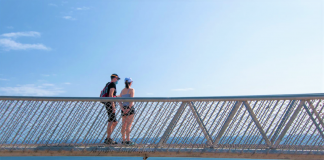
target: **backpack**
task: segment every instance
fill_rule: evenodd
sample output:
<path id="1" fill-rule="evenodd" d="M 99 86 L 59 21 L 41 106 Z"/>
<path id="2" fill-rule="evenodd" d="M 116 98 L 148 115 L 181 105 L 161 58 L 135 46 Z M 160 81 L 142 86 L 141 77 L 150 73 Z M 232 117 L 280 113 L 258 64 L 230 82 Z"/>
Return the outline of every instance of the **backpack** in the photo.
<path id="1" fill-rule="evenodd" d="M 109 96 L 108 85 L 111 83 L 109 82 L 108 82 L 103 89 L 100 94 L 100 97 L 108 97 Z"/>

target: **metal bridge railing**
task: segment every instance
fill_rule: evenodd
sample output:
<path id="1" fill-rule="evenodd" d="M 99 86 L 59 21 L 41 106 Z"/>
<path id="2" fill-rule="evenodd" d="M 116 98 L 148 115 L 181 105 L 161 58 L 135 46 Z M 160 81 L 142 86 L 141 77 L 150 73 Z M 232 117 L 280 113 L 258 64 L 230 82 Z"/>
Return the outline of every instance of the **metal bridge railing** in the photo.
<path id="1" fill-rule="evenodd" d="M 148 155 L 153 156 L 174 156 L 252 158 L 306 158 L 320 158 L 324 156 L 324 125 L 323 121 L 324 115 L 324 94 L 306 94 L 302 95 L 239 96 L 234 97 L 168 98 L 74 98 L 52 97 L 12 97 L 0 96 L 0 155 L 107 155 L 130 156 Z M 116 116 L 119 122 L 111 137 L 120 144 L 114 145 L 106 145 L 102 142 L 106 139 L 107 115 L 104 105 L 100 102 L 109 102 L 134 101 L 136 112 L 131 131 L 131 140 L 137 144 L 130 146 L 121 144 L 121 123 L 120 109 L 117 102 Z"/>

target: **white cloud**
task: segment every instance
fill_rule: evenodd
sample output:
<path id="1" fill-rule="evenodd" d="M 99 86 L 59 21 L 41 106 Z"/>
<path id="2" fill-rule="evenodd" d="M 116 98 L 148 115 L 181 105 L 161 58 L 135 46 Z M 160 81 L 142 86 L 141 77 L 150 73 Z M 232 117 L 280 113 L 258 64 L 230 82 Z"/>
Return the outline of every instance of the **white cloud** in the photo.
<path id="1" fill-rule="evenodd" d="M 7 50 L 25 50 L 29 49 L 46 50 L 50 50 L 50 48 L 45 46 L 46 45 L 40 44 L 23 44 L 10 39 L 0 39 L 0 46 L 2 46 Z"/>
<path id="2" fill-rule="evenodd" d="M 79 7 L 75 9 L 80 11 L 83 10 L 89 10 L 91 8 L 87 7 Z"/>
<path id="3" fill-rule="evenodd" d="M 1 37 L 7 37 L 5 38 L 0 38 L 0 46 L 4 47 L 6 51 L 7 50 L 24 50 L 31 49 L 46 50 L 50 50 L 50 48 L 42 44 L 23 44 L 15 41 L 13 38 L 24 37 L 40 37 L 41 35 L 39 32 L 31 31 L 27 32 L 17 32 L 5 33 L 1 35 L 0 36 Z"/>
<path id="4" fill-rule="evenodd" d="M 70 16 L 63 16 L 62 18 L 66 19 L 67 20 L 76 20 L 76 19 Z"/>
<path id="5" fill-rule="evenodd" d="M 56 76 L 58 75 L 56 74 L 41 74 L 41 76 L 45 77 Z"/>
<path id="6" fill-rule="evenodd" d="M 0 78 L 0 81 L 9 81 L 9 79 Z"/>
<path id="7" fill-rule="evenodd" d="M 47 5 L 57 7 L 57 5 L 52 3 L 50 3 Z"/>
<path id="8" fill-rule="evenodd" d="M 192 88 L 182 88 L 178 89 L 172 89 L 172 91 L 191 91 L 195 89 Z"/>
<path id="9" fill-rule="evenodd" d="M 52 85 L 45 84 L 37 86 L 33 84 L 28 84 L 26 85 L 18 85 L 15 87 L 0 87 L 0 91 L 3 93 L 0 93 L 0 94 L 11 95 L 31 96 L 53 96 L 58 95 L 65 92 L 62 88 L 59 88 L 54 85 L 50 84 Z"/>
<path id="10" fill-rule="evenodd" d="M 70 85 L 72 83 L 67 82 L 63 83 L 66 85 Z"/>
<path id="11" fill-rule="evenodd" d="M 38 32 L 32 31 L 28 32 L 15 32 L 2 34 L 1 36 L 11 38 L 15 38 L 23 36 L 30 37 L 39 37 L 42 35 Z"/>

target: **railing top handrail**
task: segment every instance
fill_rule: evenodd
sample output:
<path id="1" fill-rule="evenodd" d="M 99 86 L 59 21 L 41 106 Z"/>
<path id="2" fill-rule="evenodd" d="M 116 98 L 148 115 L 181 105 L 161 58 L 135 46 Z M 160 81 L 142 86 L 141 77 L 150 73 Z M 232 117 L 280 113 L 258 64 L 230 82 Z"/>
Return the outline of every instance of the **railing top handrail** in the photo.
<path id="1" fill-rule="evenodd" d="M 157 101 L 164 102 L 168 102 L 191 101 L 239 101 L 248 100 L 246 101 L 255 100 L 298 100 L 305 99 L 303 100 L 312 99 L 324 99 L 324 93 L 313 93 L 309 94 L 292 94 L 270 95 L 257 95 L 235 96 L 226 96 L 204 97 L 145 97 L 123 98 L 112 98 L 104 97 L 106 98 L 94 97 L 44 97 L 22 96 L 0 96 L 0 100 L 21 100 L 44 101 L 98 101 L 102 102 L 113 101 L 135 101 L 144 102 L 142 101 L 150 102 Z"/>

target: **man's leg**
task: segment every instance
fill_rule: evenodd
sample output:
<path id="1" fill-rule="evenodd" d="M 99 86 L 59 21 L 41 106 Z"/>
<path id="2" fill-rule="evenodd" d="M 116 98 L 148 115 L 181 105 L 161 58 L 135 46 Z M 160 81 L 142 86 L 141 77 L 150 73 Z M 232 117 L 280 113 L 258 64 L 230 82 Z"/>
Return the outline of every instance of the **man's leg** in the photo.
<path id="1" fill-rule="evenodd" d="M 115 115 L 115 114 L 114 112 L 110 118 L 109 116 L 109 119 L 107 129 L 107 138 L 104 143 L 109 144 L 117 144 L 116 142 L 111 139 L 111 136 L 114 130 L 117 125 L 118 122 L 117 121 Z"/>
<path id="2" fill-rule="evenodd" d="M 115 113 L 111 113 L 111 114 L 108 121 L 107 132 L 107 139 L 111 138 L 111 135 L 117 125 L 118 122 L 117 121 Z"/>
<path id="3" fill-rule="evenodd" d="M 111 133 L 111 135 L 117 125 L 118 124 L 117 120 L 116 122 L 112 122 Z"/>
<path id="4" fill-rule="evenodd" d="M 114 115 L 113 112 L 112 107 L 110 102 L 106 102 L 108 103 L 105 103 L 105 106 L 108 114 L 108 118 L 107 133 L 107 140 L 111 138 L 110 137 L 112 133 L 112 124 L 114 123 L 112 123 L 114 119 L 112 118 L 114 118 L 113 115 Z"/>
<path id="5" fill-rule="evenodd" d="M 107 131 L 107 139 L 110 139 L 110 135 L 111 136 L 113 129 L 112 131 L 113 122 L 108 122 Z"/>

